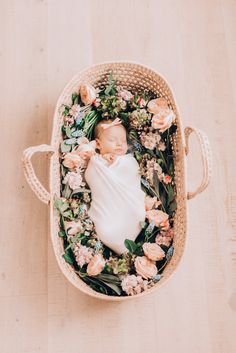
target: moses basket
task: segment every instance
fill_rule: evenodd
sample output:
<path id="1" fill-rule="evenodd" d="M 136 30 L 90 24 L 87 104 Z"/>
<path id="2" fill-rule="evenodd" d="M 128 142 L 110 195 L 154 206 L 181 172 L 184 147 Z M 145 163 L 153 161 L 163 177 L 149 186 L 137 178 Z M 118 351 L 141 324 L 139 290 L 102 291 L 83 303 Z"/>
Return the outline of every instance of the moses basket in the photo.
<path id="1" fill-rule="evenodd" d="M 187 226 L 187 201 L 203 191 L 207 186 L 209 182 L 211 171 L 211 153 L 208 140 L 205 134 L 201 131 L 192 127 L 186 127 L 183 129 L 176 102 L 172 91 L 164 78 L 152 69 L 138 63 L 126 61 L 117 61 L 115 62 L 107 62 L 88 67 L 76 75 L 66 86 L 58 99 L 54 114 L 53 129 L 51 141 L 50 145 L 44 144 L 27 148 L 23 153 L 23 157 L 22 161 L 25 175 L 28 182 L 31 187 L 40 200 L 50 206 L 50 230 L 51 238 L 55 254 L 59 267 L 69 281 L 77 288 L 88 295 L 105 300 L 114 301 L 121 301 L 141 297 L 156 290 L 169 280 L 179 264 L 184 252 L 186 242 Z M 74 271 L 71 265 L 66 262 L 62 256 L 64 251 L 62 238 L 58 236 L 59 226 L 59 216 L 53 205 L 53 199 L 54 195 L 60 196 L 60 174 L 59 151 L 60 145 L 62 138 L 61 134 L 62 116 L 59 108 L 64 104 L 70 104 L 72 93 L 78 89 L 80 83 L 84 82 L 89 83 L 96 88 L 102 84 L 106 84 L 110 71 L 112 71 L 114 80 L 120 85 L 127 89 L 141 91 L 144 89 L 148 89 L 154 92 L 157 96 L 164 97 L 175 113 L 177 129 L 174 135 L 173 140 L 174 165 L 175 169 L 175 182 L 177 194 L 177 209 L 174 218 L 174 238 L 173 243 L 174 249 L 174 253 L 170 261 L 166 266 L 164 270 L 162 279 L 151 288 L 139 294 L 132 296 L 120 296 L 122 297 L 110 296 L 97 292 L 87 285 Z M 189 149 L 188 146 L 189 135 L 194 131 L 200 143 L 203 171 L 202 181 L 199 187 L 193 192 L 187 192 L 186 187 L 186 158 Z M 35 152 L 46 152 L 50 157 L 50 191 L 48 192 L 40 182 L 35 174 L 33 167 L 31 163 L 31 158 Z"/>

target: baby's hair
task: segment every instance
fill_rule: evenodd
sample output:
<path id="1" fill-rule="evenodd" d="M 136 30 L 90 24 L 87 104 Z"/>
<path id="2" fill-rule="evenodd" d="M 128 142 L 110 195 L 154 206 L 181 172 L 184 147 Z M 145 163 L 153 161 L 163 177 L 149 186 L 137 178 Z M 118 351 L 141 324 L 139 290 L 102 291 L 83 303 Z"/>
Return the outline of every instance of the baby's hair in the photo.
<path id="1" fill-rule="evenodd" d="M 97 125 L 95 127 L 94 132 L 94 136 L 95 138 L 99 138 L 102 132 L 104 131 L 101 125 L 105 123 L 105 124 L 109 124 L 113 122 L 113 120 L 111 119 L 104 119 L 100 121 L 99 121 Z M 120 125 L 126 130 L 124 126 L 123 125 L 123 124 Z"/>

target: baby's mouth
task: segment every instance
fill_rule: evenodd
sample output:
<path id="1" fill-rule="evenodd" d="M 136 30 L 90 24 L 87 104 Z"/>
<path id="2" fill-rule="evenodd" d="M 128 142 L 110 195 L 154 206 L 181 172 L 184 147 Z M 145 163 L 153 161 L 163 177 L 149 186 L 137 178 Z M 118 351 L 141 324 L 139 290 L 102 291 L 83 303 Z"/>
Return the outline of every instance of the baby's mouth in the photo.
<path id="1" fill-rule="evenodd" d="M 125 151 L 121 148 L 117 149 L 114 151 L 119 154 L 121 154 Z"/>

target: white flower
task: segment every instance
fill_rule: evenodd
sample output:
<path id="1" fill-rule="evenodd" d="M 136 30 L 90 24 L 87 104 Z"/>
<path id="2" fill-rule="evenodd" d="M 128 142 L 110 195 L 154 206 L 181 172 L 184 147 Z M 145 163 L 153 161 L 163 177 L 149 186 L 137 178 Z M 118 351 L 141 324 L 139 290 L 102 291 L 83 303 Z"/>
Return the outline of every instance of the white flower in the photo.
<path id="1" fill-rule="evenodd" d="M 81 267 L 83 267 L 84 264 L 89 263 L 93 256 L 93 251 L 92 249 L 87 247 L 80 244 L 77 244 L 74 249 L 73 251 L 75 255 L 76 261 L 79 265 Z"/>
<path id="2" fill-rule="evenodd" d="M 128 275 L 124 277 L 121 284 L 123 291 L 124 291 L 129 295 L 133 295 L 138 294 L 147 289 L 148 287 L 148 281 L 143 279 L 141 276 L 132 275 Z"/>
<path id="3" fill-rule="evenodd" d="M 70 188 L 73 190 L 78 189 L 81 185 L 82 187 L 82 177 L 80 173 L 78 172 L 68 172 L 65 177 L 63 181 L 63 185 L 64 184 L 68 183 Z"/>

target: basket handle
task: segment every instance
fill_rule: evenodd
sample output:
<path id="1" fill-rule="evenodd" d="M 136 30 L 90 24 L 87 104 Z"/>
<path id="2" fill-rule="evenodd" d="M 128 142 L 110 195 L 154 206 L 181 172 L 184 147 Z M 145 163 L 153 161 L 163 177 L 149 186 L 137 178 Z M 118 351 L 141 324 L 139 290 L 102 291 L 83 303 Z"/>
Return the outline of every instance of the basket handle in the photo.
<path id="1" fill-rule="evenodd" d="M 54 153 L 55 149 L 51 146 L 50 145 L 42 144 L 43 145 L 34 146 L 30 147 L 23 151 L 23 155 L 22 160 L 24 173 L 27 181 L 30 186 L 37 196 L 41 201 L 47 204 L 49 204 L 50 200 L 50 193 L 46 190 L 37 177 L 35 173 L 31 162 L 31 158 L 35 153 L 40 152 L 47 152 Z"/>
<path id="2" fill-rule="evenodd" d="M 212 167 L 212 155 L 210 146 L 209 141 L 205 133 L 202 131 L 193 127 L 187 127 L 184 129 L 185 139 L 185 152 L 186 156 L 188 155 L 189 151 L 189 136 L 193 131 L 196 135 L 200 144 L 203 169 L 203 177 L 200 186 L 193 192 L 187 192 L 187 199 L 190 199 L 194 197 L 198 194 L 202 192 L 208 185 L 211 177 Z"/>

